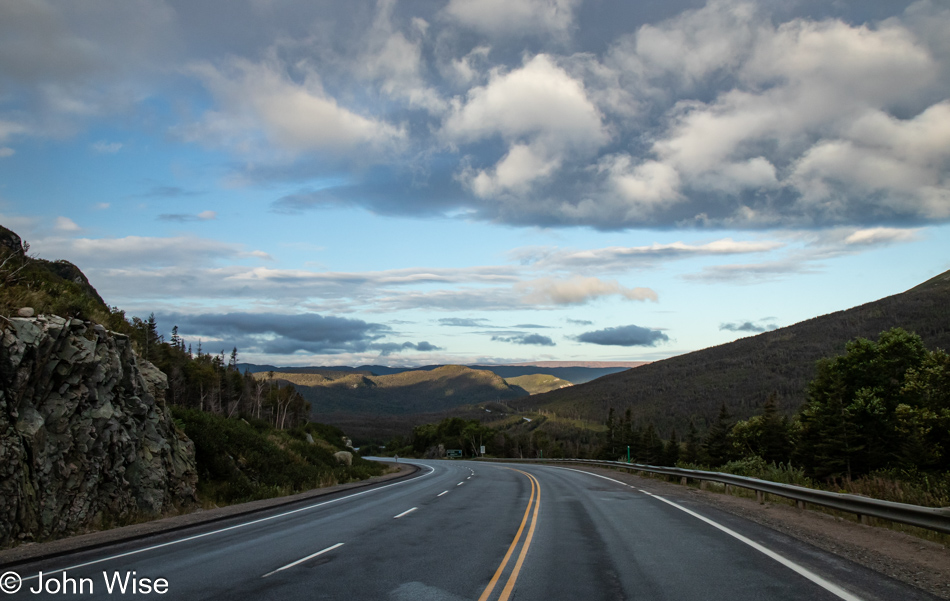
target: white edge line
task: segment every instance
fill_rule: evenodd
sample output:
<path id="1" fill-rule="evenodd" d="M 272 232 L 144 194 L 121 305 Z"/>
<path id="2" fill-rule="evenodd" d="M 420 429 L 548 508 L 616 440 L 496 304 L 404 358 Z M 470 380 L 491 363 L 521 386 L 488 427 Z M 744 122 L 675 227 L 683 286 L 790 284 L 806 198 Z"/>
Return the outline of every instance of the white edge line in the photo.
<path id="1" fill-rule="evenodd" d="M 440 497 L 449 492 L 448 490 L 446 490 L 436 496 L 439 497 Z"/>
<path id="2" fill-rule="evenodd" d="M 755 549 L 809 580 L 845 601 L 864 601 L 856 596 L 804 567 L 750 539 L 710 519 L 667 499 L 641 489 L 640 491 L 650 496 L 682 511 L 716 528 Z M 623 482 L 604 476 L 586 471 L 569 468 L 558 467 L 557 469 L 564 469 L 602 478 L 626 486 Z"/>
<path id="3" fill-rule="evenodd" d="M 418 477 L 367 490 L 293 510 L 221 529 L 163 543 L 107 557 L 48 572 L 46 574 L 51 575 L 137 554 L 185 542 L 271 520 L 360 496 L 395 486 L 419 480 L 432 474 L 435 470 L 431 466 L 424 464 L 418 464 L 430 469 L 430 471 Z M 33 576 L 22 578 L 22 582 L 38 578 L 38 574 Z"/>
<path id="4" fill-rule="evenodd" d="M 398 519 L 407 515 L 417 510 L 417 506 L 412 508 L 399 514 L 395 516 L 394 515 L 394 519 Z"/>
<path id="5" fill-rule="evenodd" d="M 265 578 L 276 573 L 287 569 L 293 567 L 318 556 L 340 547 L 345 543 L 338 543 L 334 545 L 291 563 L 270 572 L 261 577 Z"/>

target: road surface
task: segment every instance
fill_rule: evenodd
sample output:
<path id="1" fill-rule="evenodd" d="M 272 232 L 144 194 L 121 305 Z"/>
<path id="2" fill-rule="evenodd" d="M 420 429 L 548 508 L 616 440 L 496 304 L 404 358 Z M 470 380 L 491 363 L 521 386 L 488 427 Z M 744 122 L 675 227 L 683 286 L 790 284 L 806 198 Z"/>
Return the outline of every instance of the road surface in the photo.
<path id="1" fill-rule="evenodd" d="M 520 600 L 794 600 L 811 601 L 897 599 L 904 601 L 935 599 L 923 592 L 748 521 L 682 497 L 652 495 L 647 480 L 641 489 L 598 475 L 562 467 L 458 461 L 410 460 L 423 468 L 414 477 L 221 522 L 36 563 L 2 567 L 0 573 L 14 572 L 23 580 L 19 590 L 0 599 L 125 598 L 263 600 L 286 601 L 322 599 L 408 601 L 449 600 L 497 601 Z M 1 583 L 4 591 L 15 587 L 15 578 L 5 573 Z"/>

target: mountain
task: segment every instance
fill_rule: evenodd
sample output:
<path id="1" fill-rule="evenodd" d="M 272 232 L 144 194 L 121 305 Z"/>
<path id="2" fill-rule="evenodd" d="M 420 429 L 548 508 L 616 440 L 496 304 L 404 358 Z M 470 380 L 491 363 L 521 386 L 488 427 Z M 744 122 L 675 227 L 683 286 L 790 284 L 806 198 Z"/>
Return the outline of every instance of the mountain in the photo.
<path id="1" fill-rule="evenodd" d="M 876 339 L 883 330 L 898 327 L 917 333 L 930 348 L 950 349 L 950 274 L 950 270 L 902 293 L 846 310 L 818 317 L 790 326 L 606 376 L 585 384 L 519 399 L 510 403 L 512 407 L 528 411 L 543 410 L 563 417 L 604 422 L 611 407 L 621 416 L 629 407 L 635 420 L 642 423 L 653 422 L 664 438 L 674 426 L 681 436 L 692 419 L 701 431 L 714 419 L 723 402 L 734 417 L 743 419 L 757 414 L 770 393 L 777 393 L 781 410 L 787 414 L 795 413 L 805 400 L 805 386 L 814 377 L 816 361 L 843 353 L 847 342 L 858 337 Z"/>
<path id="2" fill-rule="evenodd" d="M 572 385 L 571 382 L 549 375 L 541 374 L 528 375 L 506 378 L 506 382 L 512 386 L 516 386 L 524 390 L 529 394 L 537 394 L 568 387 Z"/>
<path id="3" fill-rule="evenodd" d="M 464 366 L 476 370 L 490 371 L 505 379 L 522 376 L 541 374 L 553 376 L 574 384 L 584 383 L 606 375 L 620 372 L 646 364 L 648 362 L 540 362 L 497 365 L 482 365 L 476 364 Z M 339 366 L 278 367 L 270 365 L 238 364 L 239 371 L 255 373 L 272 371 L 276 373 L 324 373 L 328 372 L 349 373 L 358 373 L 369 376 L 393 375 L 410 371 L 431 371 L 444 366 L 440 365 L 432 365 L 417 367 L 393 367 L 374 365 L 366 365 L 357 367 Z"/>
<path id="4" fill-rule="evenodd" d="M 361 373 L 341 373 L 337 376 L 318 373 L 275 372 L 274 378 L 293 384 L 304 398 L 311 403 L 311 410 L 314 415 L 329 418 L 335 413 L 396 415 L 439 412 L 462 405 L 493 401 L 503 401 L 526 395 L 525 391 L 508 385 L 504 379 L 489 371 L 475 370 L 464 366 L 448 365 L 429 370 L 417 370 L 388 375 L 365 375 Z M 264 379 L 269 377 L 269 372 L 258 372 L 255 377 Z"/>
<path id="5" fill-rule="evenodd" d="M 450 365 L 423 370 L 409 370 L 387 375 L 367 375 L 364 370 L 339 371 L 310 369 L 300 372 L 271 370 L 254 373 L 255 378 L 268 379 L 273 371 L 275 380 L 293 384 L 299 394 L 310 403 L 312 419 L 342 428 L 359 444 L 370 441 L 383 442 L 395 435 L 407 435 L 417 424 L 437 421 L 448 416 L 471 411 L 466 405 L 499 401 L 506 402 L 528 394 L 525 390 L 508 384 L 504 379 L 489 371 L 472 369 L 464 366 Z"/>

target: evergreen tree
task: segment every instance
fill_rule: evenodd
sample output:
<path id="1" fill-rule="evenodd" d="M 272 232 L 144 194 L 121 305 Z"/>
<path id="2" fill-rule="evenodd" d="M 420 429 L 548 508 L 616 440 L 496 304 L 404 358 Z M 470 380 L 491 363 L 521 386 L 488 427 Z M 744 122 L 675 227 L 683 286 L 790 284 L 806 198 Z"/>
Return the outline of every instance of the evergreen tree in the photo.
<path id="1" fill-rule="evenodd" d="M 701 461 L 701 451 L 702 451 L 700 439 L 694 423 L 691 418 L 689 422 L 689 427 L 685 441 L 685 453 L 683 458 L 686 463 L 693 464 L 699 464 Z"/>
<path id="2" fill-rule="evenodd" d="M 779 415 L 777 403 L 777 393 L 773 392 L 769 395 L 763 408 L 763 413 L 761 417 L 761 437 L 758 443 L 757 454 L 767 462 L 782 463 L 788 463 L 792 454 L 794 443 L 788 418 Z"/>
<path id="3" fill-rule="evenodd" d="M 734 458 L 734 454 L 732 446 L 731 434 L 733 426 L 732 417 L 729 413 L 724 402 L 721 406 L 719 414 L 716 421 L 709 430 L 705 439 L 703 446 L 712 466 L 717 466 L 722 465 Z"/>
<path id="4" fill-rule="evenodd" d="M 655 465 L 663 461 L 663 456 L 664 446 L 663 442 L 659 437 L 653 424 L 651 422 L 646 428 L 643 435 L 642 446 L 642 460 L 647 463 Z"/>
<path id="5" fill-rule="evenodd" d="M 935 397 L 926 391 L 932 387 L 919 387 L 919 375 L 940 360 L 939 355 L 928 351 L 919 337 L 896 327 L 881 333 L 877 341 L 858 339 L 847 344 L 846 354 L 819 362 L 816 378 L 808 386 L 808 401 L 800 413 L 801 439 L 795 454 L 815 478 L 854 477 L 882 468 L 925 468 L 945 464 L 941 442 L 948 438 L 945 433 L 950 422 L 950 404 L 927 402 Z"/>
<path id="6" fill-rule="evenodd" d="M 675 428 L 674 428 L 671 433 L 670 439 L 666 443 L 663 453 L 663 463 L 660 465 L 675 466 L 680 457 L 680 443 Z"/>

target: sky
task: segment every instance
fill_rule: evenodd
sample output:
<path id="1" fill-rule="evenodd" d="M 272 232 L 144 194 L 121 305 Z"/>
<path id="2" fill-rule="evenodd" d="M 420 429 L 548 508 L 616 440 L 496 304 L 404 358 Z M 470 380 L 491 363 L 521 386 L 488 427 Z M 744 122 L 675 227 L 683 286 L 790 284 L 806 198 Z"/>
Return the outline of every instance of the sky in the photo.
<path id="1" fill-rule="evenodd" d="M 23 236 L 35 256 L 78 264 L 108 303 L 142 318 L 154 313 L 166 338 L 177 324 L 180 336 L 209 353 L 238 349 L 240 361 L 276 365 L 343 365 L 656 360 L 727 342 L 902 292 L 950 268 L 950 5 L 946 1 L 800 0 L 394 0 L 341 2 L 312 0 L 0 0 L 0 223 Z"/>

